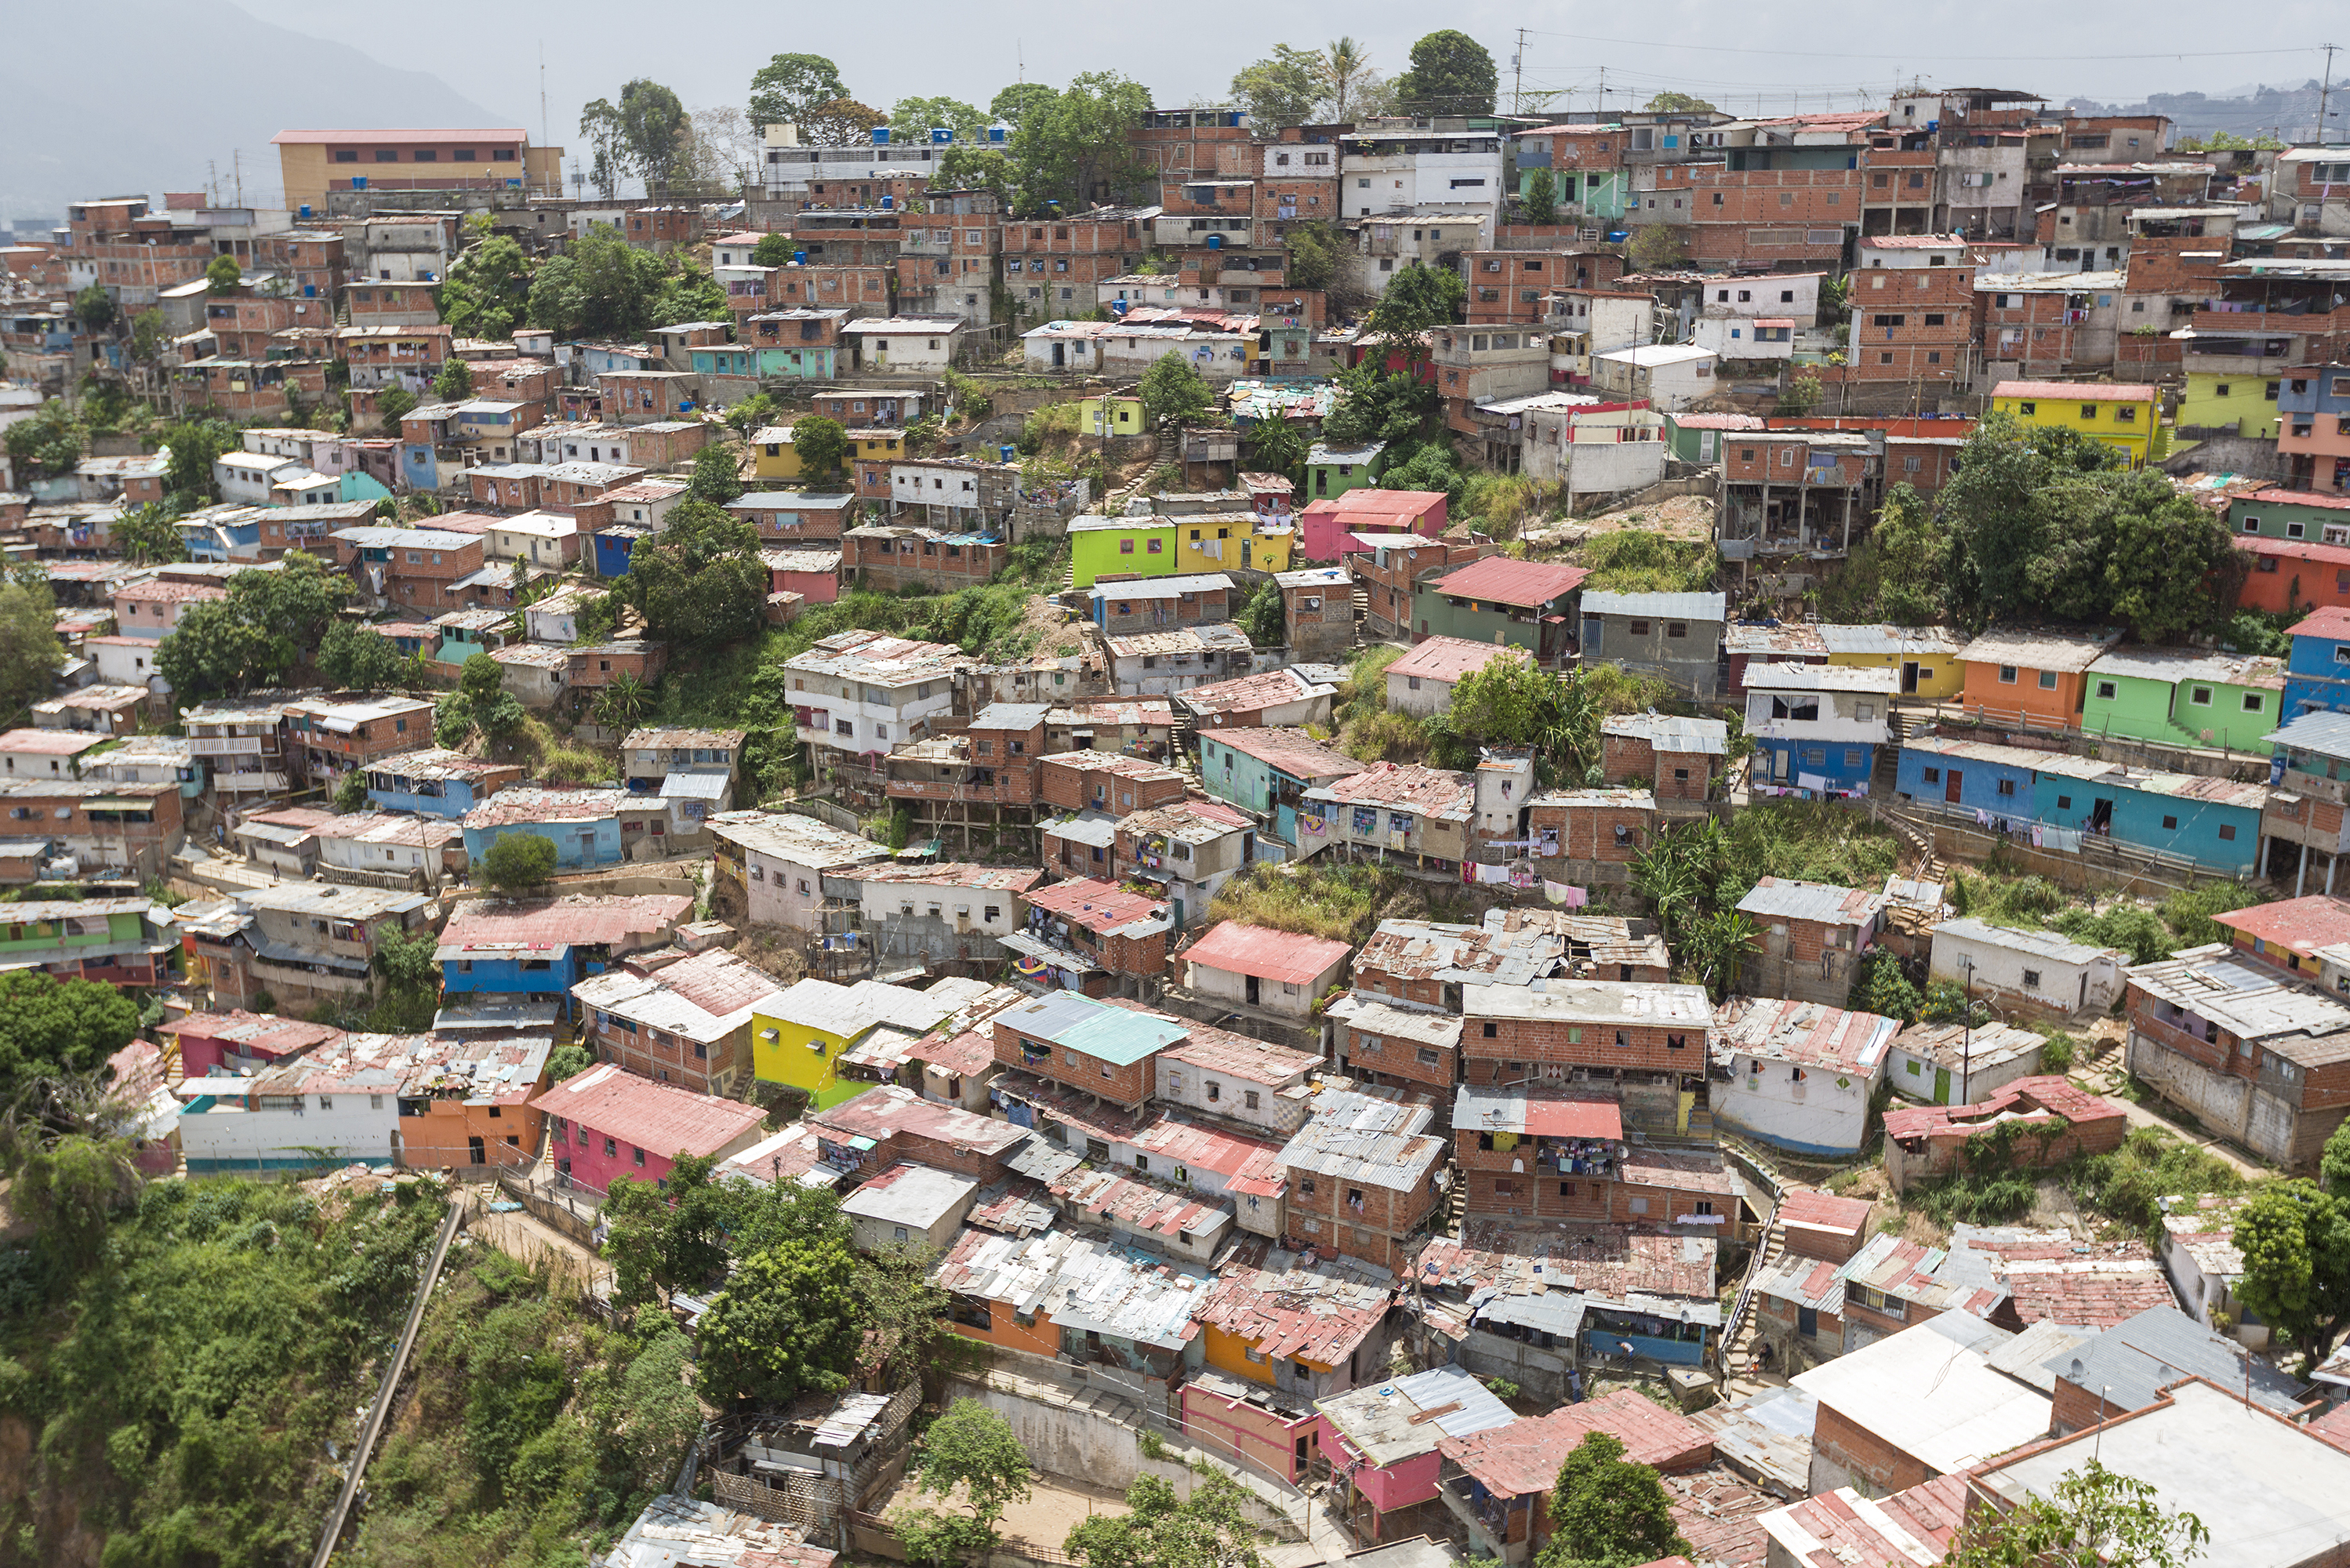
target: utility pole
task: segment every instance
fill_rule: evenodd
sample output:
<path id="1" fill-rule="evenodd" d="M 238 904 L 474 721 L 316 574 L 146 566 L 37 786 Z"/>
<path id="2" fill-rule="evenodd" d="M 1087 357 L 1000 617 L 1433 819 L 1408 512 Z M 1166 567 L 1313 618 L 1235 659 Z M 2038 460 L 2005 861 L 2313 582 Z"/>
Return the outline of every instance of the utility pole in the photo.
<path id="1" fill-rule="evenodd" d="M 2329 43 L 2324 46 L 2326 60 L 2318 111 L 2315 141 L 2322 146 L 2326 142 L 2328 111 L 2330 98 L 2331 66 L 2338 47 Z"/>
<path id="2" fill-rule="evenodd" d="M 1523 57 L 1526 29 L 1520 27 L 1517 31 L 1516 47 L 1513 56 L 1513 116 L 1522 113 Z"/>
<path id="3" fill-rule="evenodd" d="M 542 113 L 542 145 L 552 146 L 546 82 L 546 69 L 544 58 L 543 38 L 538 44 L 541 109 Z"/>
<path id="4" fill-rule="evenodd" d="M 241 150 L 233 148 L 233 170 L 234 183 L 235 203 L 240 209 L 243 204 L 241 177 Z"/>

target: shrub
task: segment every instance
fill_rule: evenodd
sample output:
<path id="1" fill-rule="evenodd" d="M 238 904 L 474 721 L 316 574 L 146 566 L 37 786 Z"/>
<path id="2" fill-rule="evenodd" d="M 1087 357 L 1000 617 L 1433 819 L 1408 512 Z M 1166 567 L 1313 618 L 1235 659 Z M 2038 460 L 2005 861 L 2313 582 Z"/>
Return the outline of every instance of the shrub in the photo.
<path id="1" fill-rule="evenodd" d="M 500 834 L 484 854 L 481 865 L 484 880 L 492 887 L 507 892 L 543 885 L 554 873 L 557 852 L 553 840 L 536 834 L 515 832 Z"/>

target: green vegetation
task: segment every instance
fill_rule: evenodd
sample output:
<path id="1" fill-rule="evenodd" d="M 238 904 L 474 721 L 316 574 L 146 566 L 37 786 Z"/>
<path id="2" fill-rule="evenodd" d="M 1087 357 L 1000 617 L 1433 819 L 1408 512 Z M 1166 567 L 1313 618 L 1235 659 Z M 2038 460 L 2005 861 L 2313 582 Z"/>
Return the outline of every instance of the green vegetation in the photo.
<path id="1" fill-rule="evenodd" d="M 1032 1471 L 1024 1450 L 1005 1418 L 977 1400 L 959 1397 L 926 1430 L 911 1468 L 920 1497 L 951 1498 L 960 1490 L 966 1512 L 945 1512 L 931 1508 L 901 1507 L 891 1513 L 889 1521 L 916 1560 L 943 1561 L 951 1552 L 991 1551 L 998 1541 L 996 1527 L 1011 1503 L 1030 1497 Z"/>
<path id="2" fill-rule="evenodd" d="M 1898 862 L 1898 843 L 1888 831 L 1860 815 L 1823 803 L 1779 802 L 1751 805 L 1723 824 L 1715 818 L 1667 829 L 1632 862 L 1632 885 L 1657 909 L 1669 947 L 1685 972 L 1720 995 L 1731 984 L 1756 940 L 1752 926 L 1735 909 L 1763 876 L 1859 888 L 1880 888 Z"/>
<path id="3" fill-rule="evenodd" d="M 1591 572 L 1584 586 L 1586 591 L 1637 592 L 1705 592 L 1713 588 L 1720 563 L 1710 542 L 1674 539 L 1669 535 L 1628 528 L 1598 535 L 1582 545 L 1576 559 Z"/>
<path id="4" fill-rule="evenodd" d="M 1539 168 L 1529 177 L 1523 199 L 1524 214 L 1528 223 L 1537 226 L 1554 224 L 1557 218 L 1557 182 L 1555 177 L 1548 168 Z"/>
<path id="5" fill-rule="evenodd" d="M 473 396 L 473 385 L 470 367 L 465 360 L 452 357 L 445 362 L 433 382 L 432 389 L 435 398 L 443 401 L 462 401 Z"/>
<path id="6" fill-rule="evenodd" d="M 203 601 L 191 606 L 156 652 L 156 665 L 183 705 L 284 682 L 288 675 L 312 656 L 349 593 L 348 584 L 310 554 L 289 552 L 277 572 L 244 572 L 227 578 L 225 599 Z"/>
<path id="7" fill-rule="evenodd" d="M 843 424 L 820 415 L 797 418 L 793 426 L 792 446 L 806 480 L 824 479 L 842 472 L 851 447 Z"/>
<path id="8" fill-rule="evenodd" d="M 1498 77 L 1492 55 L 1467 34 L 1446 28 L 1421 36 L 1409 50 L 1409 68 L 1396 79 L 1396 96 L 1404 113 L 1419 116 L 1485 116 L 1494 113 Z"/>
<path id="9" fill-rule="evenodd" d="M 1694 1550 L 1679 1532 L 1671 1513 L 1671 1500 L 1655 1469 L 1626 1459 L 1623 1440 L 1605 1431 L 1591 1431 L 1564 1460 L 1547 1500 L 1553 1535 L 1536 1558 L 1539 1568 L 1628 1568 Z"/>
<path id="10" fill-rule="evenodd" d="M 639 538 L 632 548 L 629 571 L 615 588 L 644 618 L 650 636 L 691 650 L 748 638 L 763 625 L 771 579 L 762 556 L 756 529 L 741 517 L 704 500 L 682 500 L 672 511 L 661 534 Z"/>
<path id="11" fill-rule="evenodd" d="M 2350 1205 L 2309 1180 L 2284 1180 L 2262 1185 L 2237 1216 L 2231 1240 L 2243 1257 L 2243 1272 L 2235 1291 L 2246 1308 L 2303 1354 L 2302 1376 L 2306 1377 L 2350 1324 Z"/>
<path id="12" fill-rule="evenodd" d="M 1283 599 L 1278 585 L 1268 578 L 1243 607 L 1233 622 L 1259 648 L 1277 648 L 1283 645 L 1286 630 Z"/>
<path id="13" fill-rule="evenodd" d="M 2151 1482 L 2106 1470 L 2094 1456 L 2081 1470 L 2068 1472 L 2047 1497 L 2029 1493 L 2014 1507 L 1972 1510 L 1944 1561 L 1949 1568 L 2183 1568 L 2200 1556 L 2211 1535 L 2195 1513 L 2164 1509 Z"/>
<path id="14" fill-rule="evenodd" d="M 1262 927 L 1360 945 L 1384 919 L 1441 919 L 1422 887 L 1373 864 L 1308 864 L 1294 867 L 1260 863 L 1244 868 L 1216 892 L 1209 910 L 1210 920 L 1232 919 Z"/>
<path id="15" fill-rule="evenodd" d="M 1264 1560 L 1255 1548 L 1261 1537 L 1243 1511 L 1246 1490 L 1220 1469 L 1197 1470 L 1191 1497 L 1179 1501 L 1171 1484 L 1157 1476 L 1139 1476 L 1126 1491 L 1128 1512 L 1121 1515 L 1095 1514 L 1070 1530 L 1062 1550 L 1093 1568 L 1264 1568 Z"/>
<path id="16" fill-rule="evenodd" d="M 498 834 L 483 856 L 481 868 L 485 884 L 504 892 L 526 891 L 545 884 L 553 875 L 558 855 L 553 839 L 536 834 L 518 831 Z"/>
<path id="17" fill-rule="evenodd" d="M 54 597 L 44 576 L 36 572 L 11 571 L 6 581 L 0 581 L 0 722 L 15 722 L 31 702 L 46 699 L 57 671 L 67 655 L 56 634 Z"/>
<path id="18" fill-rule="evenodd" d="M 685 499 L 721 507 L 741 497 L 744 488 L 740 476 L 740 458 L 733 448 L 720 441 L 704 447 L 695 457 L 689 479 Z"/>
<path id="19" fill-rule="evenodd" d="M 1147 417 L 1153 421 L 1167 419 L 1183 421 L 1200 419 L 1213 406 L 1216 393 L 1181 354 L 1171 350 L 1152 364 L 1140 379 L 1139 389 Z"/>
<path id="20" fill-rule="evenodd" d="M 1988 868 L 1978 871 L 1953 871 L 1947 888 L 1951 904 L 1960 914 L 2020 929 L 2054 929 L 2075 940 L 2127 952 L 2133 964 L 2154 962 L 2182 948 L 2228 940 L 2228 934 L 2211 917 L 2266 901 L 2268 895 L 2253 884 L 2207 881 L 2172 894 L 2155 909 L 2117 898 L 2095 910 L 2074 903 L 2072 897 L 2048 879 L 2037 876 L 2008 877 Z"/>

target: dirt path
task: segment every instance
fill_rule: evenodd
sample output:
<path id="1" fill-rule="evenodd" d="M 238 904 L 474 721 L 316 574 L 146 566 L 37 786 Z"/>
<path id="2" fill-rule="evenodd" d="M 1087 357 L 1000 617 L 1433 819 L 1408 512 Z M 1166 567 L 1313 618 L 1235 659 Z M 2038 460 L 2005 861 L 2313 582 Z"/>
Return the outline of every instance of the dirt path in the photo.
<path id="1" fill-rule="evenodd" d="M 610 1270 L 588 1247 L 523 1210 L 492 1212 L 488 1204 L 507 1199 L 494 1188 L 469 1188 L 466 1200 L 473 1210 L 469 1228 L 473 1234 L 527 1265 L 545 1267 L 551 1280 L 567 1281 L 584 1293 L 589 1291 L 595 1281 L 608 1274 Z"/>

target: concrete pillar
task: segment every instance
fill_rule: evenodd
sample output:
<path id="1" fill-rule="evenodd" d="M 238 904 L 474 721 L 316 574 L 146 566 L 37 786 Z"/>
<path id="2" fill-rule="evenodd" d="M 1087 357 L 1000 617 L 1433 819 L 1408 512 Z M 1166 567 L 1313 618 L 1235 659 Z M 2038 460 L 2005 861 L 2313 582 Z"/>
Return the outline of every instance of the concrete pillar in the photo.
<path id="1" fill-rule="evenodd" d="M 2334 891 L 2335 874 L 2339 862 L 2339 855 L 2329 855 L 2324 892 L 2330 897 Z"/>
<path id="2" fill-rule="evenodd" d="M 2298 898 L 2303 895 L 2306 872 L 2308 867 L 2309 847 L 2305 841 L 2301 847 L 2301 853 L 2297 866 L 2293 897 Z"/>

